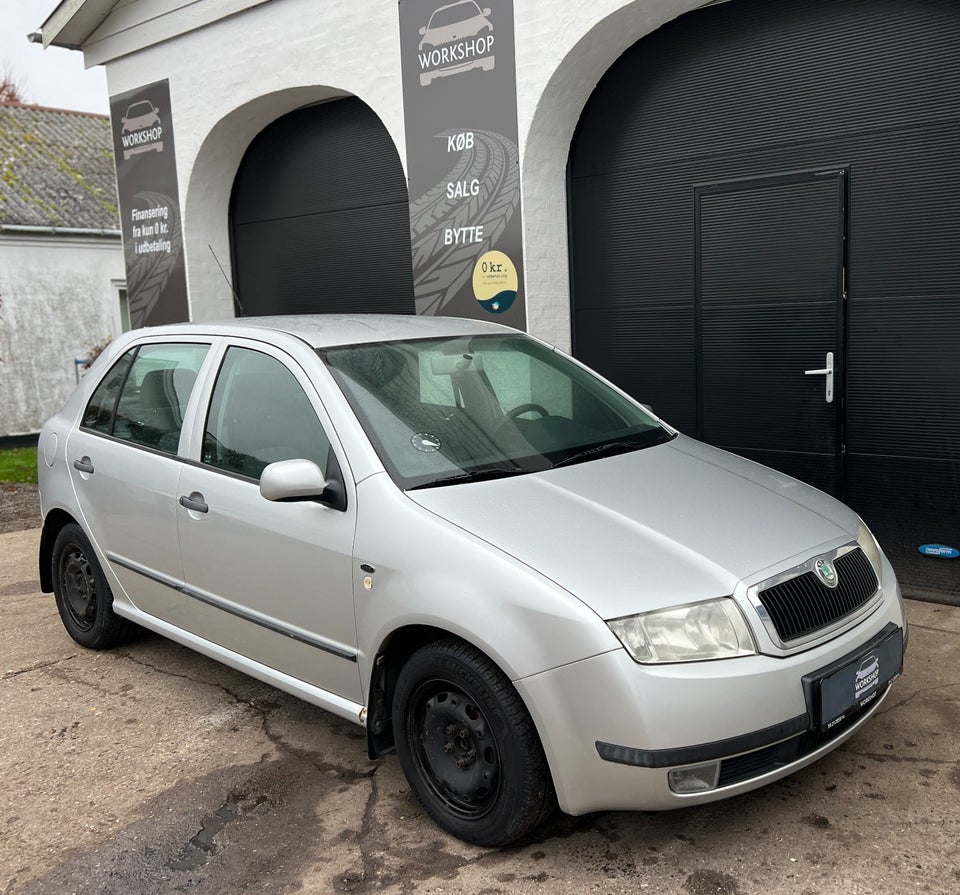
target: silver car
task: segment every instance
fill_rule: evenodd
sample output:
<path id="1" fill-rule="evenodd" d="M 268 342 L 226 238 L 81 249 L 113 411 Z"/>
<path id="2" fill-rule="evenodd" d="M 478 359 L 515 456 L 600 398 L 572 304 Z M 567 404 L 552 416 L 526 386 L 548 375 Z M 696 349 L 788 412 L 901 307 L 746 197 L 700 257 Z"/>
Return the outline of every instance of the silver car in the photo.
<path id="1" fill-rule="evenodd" d="M 158 327 L 125 334 L 100 356 L 65 407 L 42 430 L 38 463 L 44 513 L 39 572 L 72 638 L 92 649 L 111 647 L 145 627 L 365 727 L 371 759 L 396 751 L 412 790 L 440 827 L 470 842 L 495 846 L 523 836 L 558 806 L 572 815 L 604 809 L 667 809 L 727 798 L 776 780 L 820 758 L 856 732 L 876 710 L 901 668 L 907 626 L 895 573 L 864 523 L 846 506 L 794 479 L 685 437 L 575 360 L 536 339 L 499 325 L 455 319 L 369 316 L 281 317 Z"/>

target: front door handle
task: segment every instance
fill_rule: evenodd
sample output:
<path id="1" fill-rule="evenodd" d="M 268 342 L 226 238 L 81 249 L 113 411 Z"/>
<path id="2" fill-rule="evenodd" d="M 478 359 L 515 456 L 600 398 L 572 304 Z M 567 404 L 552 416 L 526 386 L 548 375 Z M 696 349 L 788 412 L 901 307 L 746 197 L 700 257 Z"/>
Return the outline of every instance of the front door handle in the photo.
<path id="1" fill-rule="evenodd" d="M 834 352 L 826 352 L 826 366 L 821 369 L 805 370 L 805 375 L 825 375 L 825 399 L 826 403 L 832 403 L 834 399 Z"/>
<path id="2" fill-rule="evenodd" d="M 180 505 L 189 510 L 201 513 L 207 513 L 209 508 L 201 493 L 197 492 L 193 492 L 188 496 L 180 496 L 179 501 Z"/>
<path id="3" fill-rule="evenodd" d="M 89 457 L 85 455 L 81 458 L 74 461 L 73 465 L 75 469 L 82 473 L 89 474 L 94 474 L 94 467 Z"/>

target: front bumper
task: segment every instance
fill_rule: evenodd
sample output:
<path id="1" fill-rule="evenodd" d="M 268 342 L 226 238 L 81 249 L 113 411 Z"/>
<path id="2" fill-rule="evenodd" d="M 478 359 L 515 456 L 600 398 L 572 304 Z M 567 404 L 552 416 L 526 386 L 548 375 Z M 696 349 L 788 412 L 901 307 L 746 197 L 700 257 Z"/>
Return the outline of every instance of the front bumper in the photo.
<path id="1" fill-rule="evenodd" d="M 892 576 L 883 575 L 892 590 L 868 619 L 826 644 L 788 657 L 756 656 L 711 662 L 656 666 L 639 666 L 621 649 L 515 682 L 541 733 L 562 810 L 573 815 L 599 810 L 663 810 L 719 800 L 763 786 L 812 763 L 852 736 L 874 713 L 889 691 L 890 681 L 884 681 L 869 701 L 836 717 L 825 709 L 822 726 L 819 681 L 866 655 L 891 636 L 897 641 L 906 630 L 897 585 Z M 720 762 L 717 786 L 704 792 L 678 793 L 670 789 L 670 770 L 713 761 Z"/>

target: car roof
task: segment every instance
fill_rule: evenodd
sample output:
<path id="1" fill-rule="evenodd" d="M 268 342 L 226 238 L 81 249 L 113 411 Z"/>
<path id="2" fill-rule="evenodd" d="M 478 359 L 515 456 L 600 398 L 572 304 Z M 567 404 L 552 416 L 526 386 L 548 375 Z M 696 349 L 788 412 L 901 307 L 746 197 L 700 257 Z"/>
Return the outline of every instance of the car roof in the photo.
<path id="1" fill-rule="evenodd" d="M 491 322 L 471 320 L 463 318 L 405 315 L 363 314 L 315 314 L 254 317 L 244 317 L 221 322 L 174 324 L 149 329 L 150 334 L 251 335 L 251 329 L 267 332 L 285 333 L 298 338 L 315 348 L 377 342 L 515 332 L 512 328 Z"/>

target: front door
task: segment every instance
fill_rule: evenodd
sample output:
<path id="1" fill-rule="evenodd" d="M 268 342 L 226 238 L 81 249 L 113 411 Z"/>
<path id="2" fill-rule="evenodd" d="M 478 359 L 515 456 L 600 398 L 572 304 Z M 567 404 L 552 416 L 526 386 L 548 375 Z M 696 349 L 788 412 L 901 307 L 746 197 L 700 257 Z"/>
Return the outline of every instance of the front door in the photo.
<path id="1" fill-rule="evenodd" d="M 306 375 L 296 362 L 281 352 L 255 342 L 228 346 L 222 359 L 205 418 L 205 429 L 199 462 L 185 465 L 179 484 L 178 525 L 190 630 L 211 642 L 354 703 L 362 703 L 353 597 L 352 556 L 356 511 L 352 492 L 342 510 L 314 501 L 272 502 L 261 496 L 258 485 L 262 470 L 273 461 L 308 458 L 327 475 L 346 466 L 337 461 L 328 433 L 332 431 Z"/>
<path id="2" fill-rule="evenodd" d="M 829 170 L 712 184 L 696 188 L 698 435 L 705 441 L 795 476 L 829 493 L 842 495 L 843 315 L 845 204 L 845 171 Z"/>

